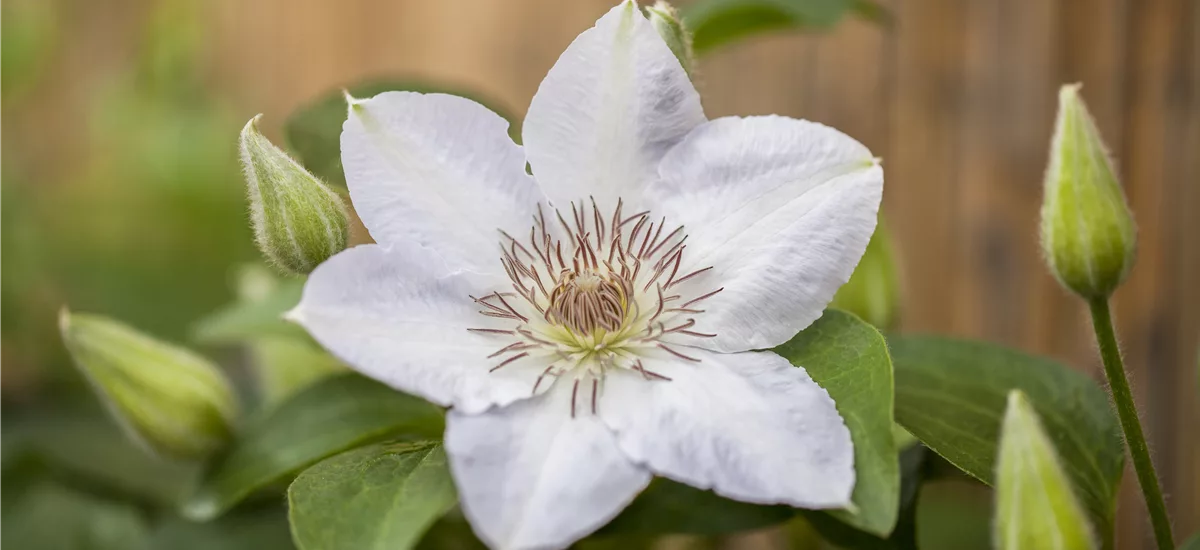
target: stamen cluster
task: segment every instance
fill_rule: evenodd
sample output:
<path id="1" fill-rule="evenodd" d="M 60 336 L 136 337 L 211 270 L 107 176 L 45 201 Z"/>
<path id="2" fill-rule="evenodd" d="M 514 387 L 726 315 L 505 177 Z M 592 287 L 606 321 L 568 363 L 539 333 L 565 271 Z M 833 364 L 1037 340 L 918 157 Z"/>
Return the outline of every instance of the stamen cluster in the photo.
<path id="1" fill-rule="evenodd" d="M 688 338 L 710 338 L 716 335 L 694 331 L 697 316 L 705 311 L 696 307 L 704 300 L 722 291 L 722 287 L 705 293 L 686 292 L 684 283 L 712 269 L 711 265 L 680 274 L 688 238 L 682 225 L 668 231 L 665 217 L 652 222 L 649 210 L 625 216 L 623 200 L 618 202 L 610 217 L 603 215 L 593 199 L 590 206 L 571 204 L 570 221 L 558 210 L 553 211 L 557 224 L 548 223 L 540 204 L 525 244 L 503 230 L 500 260 L 512 286 L 472 300 L 481 305 L 480 315 L 512 321 L 511 328 L 478 328 L 471 331 L 515 339 L 490 356 L 503 359 L 492 370 L 537 359 L 544 370 L 533 386 L 535 393 L 546 376 L 575 375 L 575 394 L 581 381 L 591 379 L 593 410 L 598 387 L 609 368 L 625 368 L 638 372 L 647 379 L 670 380 L 645 368 L 642 359 L 650 353 L 665 352 L 683 360 L 698 361 L 676 348 Z"/>

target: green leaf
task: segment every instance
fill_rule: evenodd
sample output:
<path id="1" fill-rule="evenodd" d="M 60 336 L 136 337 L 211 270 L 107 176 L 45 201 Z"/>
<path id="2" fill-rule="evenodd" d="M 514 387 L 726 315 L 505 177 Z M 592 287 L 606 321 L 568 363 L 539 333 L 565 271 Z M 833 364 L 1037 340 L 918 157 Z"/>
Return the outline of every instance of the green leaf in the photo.
<path id="1" fill-rule="evenodd" d="M 317 100 L 293 113 L 285 122 L 285 136 L 289 147 L 305 167 L 331 185 L 346 186 L 340 155 L 340 137 L 343 123 L 346 119 L 347 109 L 342 88 L 337 88 L 323 95 Z M 388 78 L 354 85 L 348 88 L 350 95 L 356 98 L 369 98 L 385 91 L 409 91 L 423 93 L 446 93 L 460 96 L 476 101 L 510 121 L 510 136 L 519 141 L 519 121 L 508 115 L 506 109 L 499 109 L 495 103 L 480 98 L 474 94 L 426 82 Z"/>
<path id="2" fill-rule="evenodd" d="M 1089 378 L 1058 363 L 990 344 L 930 336 L 895 337 L 890 341 L 895 368 L 897 421 L 933 450 L 964 471 L 990 485 L 994 480 L 997 441 L 1009 391 L 1016 389 L 1023 391 L 1043 422 L 1043 426 L 1057 450 L 1079 498 L 1108 547 L 1112 531 L 1117 488 L 1124 466 L 1124 449 L 1118 425 L 1104 391 Z"/>
<path id="3" fill-rule="evenodd" d="M 1200 533 L 1196 533 L 1184 542 L 1179 548 L 1179 550 L 1200 550 Z"/>
<path id="4" fill-rule="evenodd" d="M 419 442 L 389 442 L 362 447 L 327 459 L 302 472 L 288 489 L 289 515 L 294 539 L 302 550 L 341 548 L 396 550 L 411 548 L 429 527 L 455 504 L 457 496 L 447 465 L 446 457 L 440 442 L 423 441 Z"/>
<path id="5" fill-rule="evenodd" d="M 171 517 L 161 522 L 151 535 L 148 549 L 154 550 L 289 550 L 294 548 L 288 525 L 286 512 L 281 503 L 277 506 L 234 512 L 211 522 L 198 523 L 177 517 Z"/>
<path id="6" fill-rule="evenodd" d="M 253 421 L 225 454 L 211 464 L 201 483 L 184 508 L 185 515 L 198 521 L 214 518 L 257 490 L 286 479 L 291 475 L 324 458 L 373 440 L 400 435 L 420 437 L 440 437 L 444 427 L 441 410 L 431 404 L 355 374 L 348 373 L 323 380 L 301 391 Z"/>
<path id="7" fill-rule="evenodd" d="M 69 489 L 52 482 L 42 482 L 21 496 L 21 500 L 9 509 L 3 519 L 4 531 L 3 543 L 6 548 L 25 550 L 122 550 L 143 548 L 146 540 L 146 527 L 144 519 L 136 507 L 130 504 L 105 500 Z"/>
<path id="8" fill-rule="evenodd" d="M 784 522 L 795 515 L 795 510 L 786 506 L 763 506 L 734 501 L 703 490 L 665 479 L 660 478 L 654 480 L 648 488 L 621 514 L 598 532 L 596 536 L 623 535 L 657 535 L 673 533 L 708 535 L 726 534 L 766 527 Z"/>
<path id="9" fill-rule="evenodd" d="M 687 7 L 684 11 L 685 26 L 693 31 L 693 48 L 698 55 L 714 48 L 755 34 L 788 29 L 828 29 L 849 13 L 854 12 L 867 19 L 880 20 L 886 17 L 883 8 L 868 0 L 700 0 Z"/>
<path id="10" fill-rule="evenodd" d="M 419 550 L 488 550 L 487 546 L 477 538 L 469 524 L 458 508 L 451 510 L 427 529 L 425 534 L 415 547 Z"/>
<path id="11" fill-rule="evenodd" d="M 249 299 L 242 299 L 228 305 L 204 318 L 191 327 L 191 336 L 194 341 L 205 344 L 232 344 L 245 342 L 256 337 L 273 336 L 308 337 L 302 328 L 283 319 L 282 315 L 299 303 L 302 294 L 305 278 L 295 278 L 280 281 L 262 295 Z"/>
<path id="12" fill-rule="evenodd" d="M 848 550 L 914 550 L 918 548 L 916 540 L 916 518 L 919 489 L 928 476 L 928 457 L 932 456 L 923 445 L 913 445 L 900 453 L 901 476 L 900 507 L 897 523 L 892 533 L 884 539 L 853 527 L 835 518 L 830 514 L 818 511 L 804 511 L 801 517 L 826 540 L 841 548 Z"/>
<path id="13" fill-rule="evenodd" d="M 855 455 L 856 482 L 852 497 L 854 509 L 827 512 L 851 526 L 880 537 L 887 537 L 895 526 L 899 507 L 900 477 L 897 451 L 893 434 L 893 374 L 886 341 L 875 328 L 849 313 L 830 308 L 820 319 L 775 351 L 806 371 L 833 399 L 851 434 Z"/>
<path id="14" fill-rule="evenodd" d="M 81 403 L 34 409 L 21 413 L 6 414 L 4 418 L 5 450 L 18 449 L 70 479 L 85 482 L 91 487 L 113 493 L 140 503 L 175 507 L 185 496 L 189 485 L 195 477 L 197 469 L 193 464 L 164 460 L 154 456 L 128 438 L 104 412 L 100 404 L 90 399 Z M 6 467 L 12 462 L 6 457 Z"/>

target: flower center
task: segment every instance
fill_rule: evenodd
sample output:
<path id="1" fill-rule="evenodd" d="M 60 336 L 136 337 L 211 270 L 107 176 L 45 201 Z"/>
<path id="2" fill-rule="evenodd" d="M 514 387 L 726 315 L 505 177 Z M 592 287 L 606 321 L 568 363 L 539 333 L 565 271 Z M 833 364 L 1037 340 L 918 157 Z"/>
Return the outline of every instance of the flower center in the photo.
<path id="1" fill-rule="evenodd" d="M 599 330 L 616 331 L 623 325 L 629 310 L 629 298 L 633 293 L 632 281 L 625 278 L 585 270 L 579 273 L 563 269 L 557 287 L 550 293 L 546 319 L 569 328 L 576 336 L 588 335 Z"/>
<path id="2" fill-rule="evenodd" d="M 685 270 L 686 233 L 681 225 L 668 231 L 665 217 L 653 222 L 648 211 L 624 216 L 622 200 L 609 215 L 602 215 L 594 200 L 589 208 L 571 203 L 570 223 L 560 210 L 554 212 L 557 223 L 548 223 L 540 204 L 527 240 L 523 242 L 502 231 L 500 260 L 511 286 L 474 299 L 482 315 L 496 320 L 490 328 L 474 328 L 469 330 L 507 340 L 507 344 L 488 357 L 499 362 L 490 369 L 536 368 L 540 370 L 532 389 L 535 394 L 546 377 L 574 376 L 574 398 L 581 383 L 589 383 L 593 413 L 600 384 L 610 369 L 629 369 L 649 380 L 670 380 L 645 368 L 643 359 L 664 354 L 688 361 L 698 361 L 686 354 L 686 346 L 716 335 L 694 331 L 703 301 L 724 289 L 696 288 L 696 280 L 713 267 Z"/>

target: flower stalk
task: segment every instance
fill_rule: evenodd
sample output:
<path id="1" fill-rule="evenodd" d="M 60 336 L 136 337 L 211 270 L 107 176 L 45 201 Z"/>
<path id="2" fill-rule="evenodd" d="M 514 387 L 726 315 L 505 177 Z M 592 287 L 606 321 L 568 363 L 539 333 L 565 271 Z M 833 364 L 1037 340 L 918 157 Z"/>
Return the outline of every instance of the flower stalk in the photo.
<path id="1" fill-rule="evenodd" d="M 1101 297 L 1088 300 L 1096 337 L 1110 390 L 1133 463 L 1134 469 L 1149 512 L 1157 546 L 1161 550 L 1168 550 L 1175 548 L 1171 526 L 1160 484 L 1149 451 L 1126 374 L 1121 354 L 1117 344 L 1108 298 Z"/>

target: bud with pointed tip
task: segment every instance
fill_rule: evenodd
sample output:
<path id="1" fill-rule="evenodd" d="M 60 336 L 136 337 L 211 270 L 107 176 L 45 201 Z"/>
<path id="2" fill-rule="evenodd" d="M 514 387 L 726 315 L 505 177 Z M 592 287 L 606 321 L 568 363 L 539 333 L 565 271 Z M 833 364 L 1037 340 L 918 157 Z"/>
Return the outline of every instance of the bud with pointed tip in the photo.
<path id="1" fill-rule="evenodd" d="M 997 549 L 1051 548 L 1065 550 L 1089 550 L 1098 547 L 1083 509 L 1076 499 L 1069 480 L 1059 461 L 1052 443 L 1044 431 L 1034 410 L 1022 392 L 1013 389 L 1009 394 L 1007 408 L 1002 426 L 997 460 L 995 541 Z"/>
<path id="2" fill-rule="evenodd" d="M 64 342 L 79 369 L 91 383 L 113 416 L 132 438 L 156 453 L 179 458 L 200 458 L 220 448 L 230 439 L 237 408 L 234 394 L 227 380 L 217 367 L 204 358 L 186 349 L 156 340 L 126 325 L 101 316 L 71 313 L 65 309 L 60 314 L 60 328 Z"/>
<path id="3" fill-rule="evenodd" d="M 1093 120 L 1079 96 L 1080 85 L 1063 86 L 1059 95 L 1059 110 L 1050 153 L 1050 161 L 1045 180 L 1045 193 L 1041 216 L 1041 238 L 1044 254 L 1052 272 L 1063 285 L 1085 298 L 1107 298 L 1123 282 L 1134 262 L 1136 250 L 1136 228 L 1111 160 Z"/>
<path id="4" fill-rule="evenodd" d="M 347 247 L 349 219 L 342 199 L 294 160 L 262 135 L 257 126 L 260 115 L 249 121 L 240 135 L 240 152 L 248 187 L 251 218 L 257 244 L 261 252 L 282 270 L 297 274 L 309 273 L 322 262 Z"/>
<path id="5" fill-rule="evenodd" d="M 691 75 L 694 58 L 691 33 L 684 25 L 676 9 L 666 1 L 660 0 L 654 6 L 645 8 L 646 14 L 655 29 L 662 38 L 679 61 L 687 74 Z"/>
<path id="6" fill-rule="evenodd" d="M 895 256 L 890 237 L 884 223 L 881 218 L 859 263 L 848 282 L 837 291 L 830 306 L 848 311 L 882 330 L 891 330 L 896 328 L 899 316 L 900 289 Z"/>

